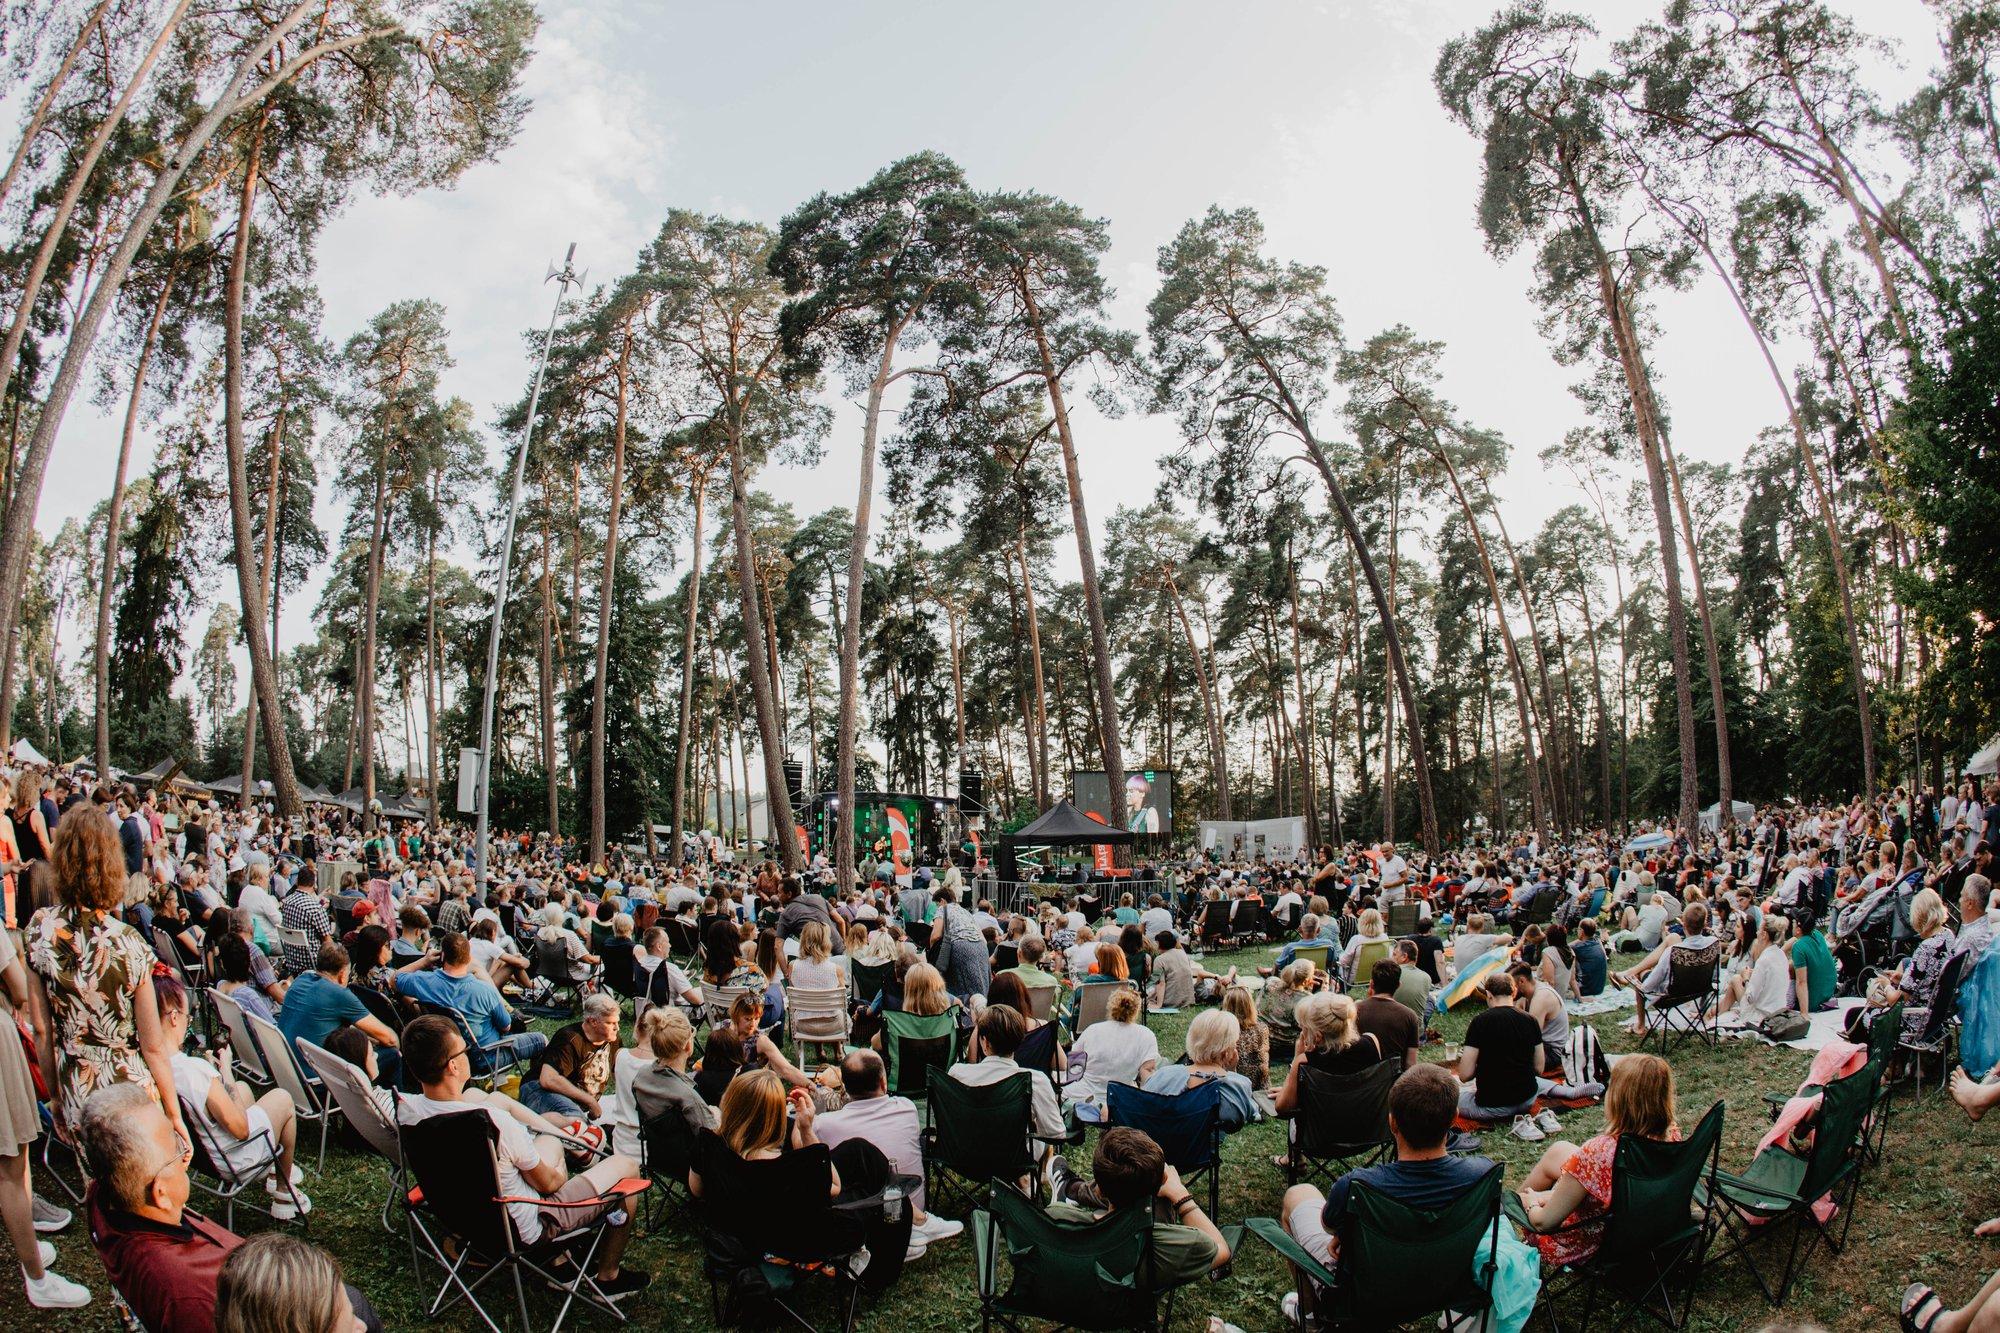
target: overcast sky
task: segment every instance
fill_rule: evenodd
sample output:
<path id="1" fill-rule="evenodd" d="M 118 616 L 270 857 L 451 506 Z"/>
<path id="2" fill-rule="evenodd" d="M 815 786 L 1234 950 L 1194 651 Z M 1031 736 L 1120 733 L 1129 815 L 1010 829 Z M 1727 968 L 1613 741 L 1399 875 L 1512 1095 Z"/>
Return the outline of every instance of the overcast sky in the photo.
<path id="1" fill-rule="evenodd" d="M 544 0 L 542 29 L 524 87 L 535 104 L 514 146 L 448 192 L 358 200 L 327 231 L 319 256 L 329 338 L 337 344 L 391 300 L 430 296 L 446 306 L 456 364 L 446 383 L 486 420 L 524 388 L 529 369 L 521 333 L 547 319 L 546 267 L 573 240 L 594 281 L 623 273 L 671 206 L 693 207 L 772 223 L 815 191 L 849 189 L 898 156 L 933 148 L 956 158 L 976 189 L 1031 188 L 1058 195 L 1109 221 L 1116 319 L 1142 328 L 1159 246 L 1212 203 L 1259 209 L 1274 253 L 1326 266 L 1351 342 L 1399 321 L 1446 344 L 1445 391 L 1471 421 L 1503 431 L 1515 452 L 1498 490 L 1517 536 L 1578 495 L 1542 470 L 1535 455 L 1582 418 L 1537 330 L 1527 261 L 1494 262 L 1474 221 L 1479 146 L 1442 112 L 1430 80 L 1439 45 L 1489 17 L 1488 0 L 1354 0 L 1316 4 L 1017 1 L 1007 5 L 678 3 L 661 0 Z M 1676 422 L 1675 446 L 1694 458 L 1734 461 L 1777 410 L 1768 378 L 1720 291 L 1664 298 L 1656 360 Z M 1165 417 L 1102 421 L 1086 413 L 1076 428 L 1094 524 L 1151 494 L 1174 429 Z M 87 511 L 109 491 L 116 423 L 82 409 L 73 412 L 40 509 L 44 533 Z M 844 404 L 817 468 L 773 468 L 758 483 L 804 513 L 853 502 L 858 412 Z M 1899 42 L 1903 66 L 1884 65 L 1875 84 L 1899 98 L 1934 60 L 1934 27 L 1920 0 L 1836 0 L 1872 31 Z M 1572 3 L 1614 36 L 1661 9 L 1661 0 Z M 286 638 L 306 636 L 314 593 L 287 600 Z M 337 531 L 340 513 L 324 504 L 321 525 Z M 487 432 L 496 461 L 508 443 Z"/>

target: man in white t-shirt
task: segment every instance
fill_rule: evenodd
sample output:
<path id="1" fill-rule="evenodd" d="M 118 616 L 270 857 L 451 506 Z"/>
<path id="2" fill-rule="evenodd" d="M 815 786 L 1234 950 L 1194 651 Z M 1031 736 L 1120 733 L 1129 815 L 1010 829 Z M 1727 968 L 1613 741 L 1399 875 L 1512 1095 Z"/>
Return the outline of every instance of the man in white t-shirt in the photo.
<path id="1" fill-rule="evenodd" d="M 1386 842 L 1380 845 L 1381 855 L 1377 865 L 1381 889 L 1386 890 L 1404 888 L 1407 879 L 1408 869 L 1406 861 L 1395 851 L 1393 845 Z"/>
<path id="2" fill-rule="evenodd" d="M 410 1021 L 400 1037 L 404 1067 L 422 1087 L 420 1095 L 400 1099 L 398 1119 L 407 1126 L 436 1116 L 466 1111 L 483 1111 L 496 1127 L 500 1189 L 509 1198 L 530 1200 L 506 1205 L 522 1242 L 532 1245 L 552 1225 L 564 1229 L 590 1222 L 620 1206 L 623 1200 L 608 1193 L 618 1182 L 640 1175 L 638 1162 L 614 1153 L 573 1178 L 566 1171 L 561 1140 L 554 1136 L 532 1137 L 521 1122 L 488 1100 L 472 1101 L 462 1097 L 472 1070 L 466 1044 L 450 1019 L 427 1016 Z M 634 1209 L 627 1206 L 624 1221 L 612 1225 L 599 1252 L 594 1281 L 606 1296 L 617 1298 L 646 1288 L 651 1276 L 636 1269 L 622 1269 L 619 1261 L 632 1235 Z M 544 1208 L 537 1200 L 571 1204 L 590 1202 L 588 1207 Z"/>
<path id="3" fill-rule="evenodd" d="M 1150 897 L 1148 907 L 1141 914 L 1139 922 L 1148 940 L 1155 939 L 1161 932 L 1172 932 L 1174 928 L 1173 915 L 1159 895 L 1155 894 Z"/>

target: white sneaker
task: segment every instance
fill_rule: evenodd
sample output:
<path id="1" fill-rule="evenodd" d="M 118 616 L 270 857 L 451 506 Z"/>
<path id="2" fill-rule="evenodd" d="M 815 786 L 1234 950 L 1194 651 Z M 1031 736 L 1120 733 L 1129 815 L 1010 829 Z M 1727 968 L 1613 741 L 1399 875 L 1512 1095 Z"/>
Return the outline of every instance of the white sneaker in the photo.
<path id="1" fill-rule="evenodd" d="M 79 1308 L 91 1304 L 91 1293 L 87 1288 L 46 1269 L 41 1280 L 27 1280 L 24 1270 L 23 1275 L 29 1304 L 37 1308 L 48 1309 Z"/>
<path id="2" fill-rule="evenodd" d="M 851 1275 L 857 1277 L 866 1271 L 873 1257 L 865 1245 L 856 1250 L 851 1259 L 849 1266 Z"/>
<path id="3" fill-rule="evenodd" d="M 50 1203 L 37 1194 L 32 1196 L 32 1211 L 34 1230 L 46 1233 L 58 1232 L 69 1226 L 73 1218 L 71 1211 Z"/>
<path id="4" fill-rule="evenodd" d="M 962 1222 L 949 1219 L 931 1213 L 922 1227 L 914 1230 L 913 1234 L 921 1233 L 929 1244 L 951 1239 L 963 1233 L 966 1225 Z"/>
<path id="5" fill-rule="evenodd" d="M 265 1178 L 264 1186 L 267 1191 L 275 1196 L 285 1193 L 285 1185 L 275 1170 Z M 294 1163 L 290 1173 L 290 1184 L 295 1187 L 303 1182 L 303 1173 L 300 1167 Z"/>
<path id="6" fill-rule="evenodd" d="M 275 1221 L 290 1221 L 311 1211 L 311 1201 L 304 1192 L 295 1188 L 289 1194 L 273 1195 L 270 1212 Z"/>
<path id="7" fill-rule="evenodd" d="M 929 1242 L 927 1237 L 920 1232 L 913 1230 L 909 1241 L 904 1260 L 906 1264 L 911 1263 L 923 1257 L 927 1250 Z"/>
<path id="8" fill-rule="evenodd" d="M 1562 1128 L 1561 1122 L 1551 1109 L 1544 1108 L 1534 1116 L 1534 1123 L 1547 1134 L 1552 1135 L 1560 1133 Z"/>
<path id="9" fill-rule="evenodd" d="M 1298 1291 L 1286 1292 L 1281 1302 L 1281 1313 L 1285 1324 L 1289 1327 L 1295 1327 L 1299 1322 L 1300 1299 Z"/>
<path id="10" fill-rule="evenodd" d="M 1525 1141 L 1541 1141 L 1547 1137 L 1546 1133 L 1538 1126 L 1533 1118 L 1523 1114 L 1515 1118 L 1511 1132 L 1517 1137 Z"/>
<path id="11" fill-rule="evenodd" d="M 55 1248 L 51 1243 L 44 1241 L 37 1241 L 39 1262 L 46 1272 L 56 1261 L 57 1255 Z"/>

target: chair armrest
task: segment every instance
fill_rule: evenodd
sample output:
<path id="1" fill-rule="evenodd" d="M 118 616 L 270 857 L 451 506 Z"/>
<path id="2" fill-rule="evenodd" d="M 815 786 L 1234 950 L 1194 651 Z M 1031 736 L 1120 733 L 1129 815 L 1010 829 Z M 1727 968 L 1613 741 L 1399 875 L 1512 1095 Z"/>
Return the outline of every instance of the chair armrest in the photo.
<path id="1" fill-rule="evenodd" d="M 984 1209 L 974 1209 L 969 1217 L 976 1268 L 977 1289 L 982 1298 L 989 1298 L 997 1292 L 997 1234 L 992 1215 Z"/>
<path id="2" fill-rule="evenodd" d="M 1808 1201 L 1793 1193 L 1776 1187 L 1764 1185 L 1734 1173 L 1716 1169 L 1711 1173 L 1710 1182 L 1744 1193 L 1777 1200 L 1793 1206 L 1802 1205 Z"/>
<path id="3" fill-rule="evenodd" d="M 508 1204 L 525 1203 L 551 1209 L 581 1209 L 612 1204 L 645 1192 L 653 1186 L 651 1180 L 638 1178 L 626 1178 L 615 1183 L 602 1194 L 582 1200 L 566 1201 L 544 1196 L 527 1197 L 503 1196 L 495 1201 Z"/>
<path id="4" fill-rule="evenodd" d="M 1335 1275 L 1293 1239 L 1276 1218 L 1251 1217 L 1245 1220 L 1242 1226 L 1277 1251 L 1280 1255 L 1320 1285 L 1331 1287 L 1335 1281 Z"/>

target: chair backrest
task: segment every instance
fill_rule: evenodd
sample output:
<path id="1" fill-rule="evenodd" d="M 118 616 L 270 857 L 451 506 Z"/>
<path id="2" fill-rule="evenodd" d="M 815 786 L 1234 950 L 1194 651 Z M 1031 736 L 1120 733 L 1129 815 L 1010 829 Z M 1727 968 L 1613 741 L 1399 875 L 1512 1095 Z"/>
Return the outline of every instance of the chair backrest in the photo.
<path id="1" fill-rule="evenodd" d="M 1852 1161 L 1882 1073 L 1870 1065 L 1823 1088 L 1820 1111 L 1814 1125 L 1812 1146 L 1806 1162 L 1806 1170 L 1796 1193 L 1805 1200 L 1816 1201 L 1835 1184 Z"/>
<path id="2" fill-rule="evenodd" d="M 1356 952 L 1352 983 L 1355 988 L 1365 988 L 1376 964 L 1390 957 L 1393 945 L 1389 939 L 1363 943 Z"/>
<path id="3" fill-rule="evenodd" d="M 271 1077 L 262 1053 L 247 1023 L 247 1015 L 236 1002 L 217 988 L 211 988 L 209 992 L 211 1004 L 220 1018 L 235 1057 L 262 1080 L 267 1080 Z"/>
<path id="4" fill-rule="evenodd" d="M 264 1174 L 265 1163 L 259 1163 L 256 1167 L 240 1170 L 233 1165 L 225 1144 L 220 1138 L 217 1130 L 184 1095 L 177 1099 L 193 1153 L 191 1168 L 220 1182 L 226 1187 L 240 1187 L 253 1181 L 252 1170 L 258 1175 Z M 272 1144 L 271 1151 L 275 1155 L 276 1145 Z"/>
<path id="5" fill-rule="evenodd" d="M 991 1187 L 990 1204 L 1010 1258 L 1010 1280 L 998 1303 L 1017 1315 L 1054 1320 L 1069 1327 L 1094 1330 L 1149 1328 L 1155 1323 L 1156 1290 L 1153 1284 L 1151 1206 L 1120 1208 L 1093 1223 L 1062 1221 L 1041 1210 L 1012 1184 L 1001 1180 Z"/>
<path id="6" fill-rule="evenodd" d="M 1959 991 L 1959 982 L 1966 953 L 1958 952 L 1949 957 L 1939 977 L 1937 988 L 1922 1031 L 1916 1039 L 1916 1044 L 1926 1047 L 1936 1046 L 1947 1026 L 1957 1014 Z"/>
<path id="7" fill-rule="evenodd" d="M 763 994 L 763 988 L 755 986 L 728 986 L 716 985 L 703 987 L 705 1013 L 712 1026 L 726 1025 L 730 1020 L 730 1011 L 736 999 L 744 994 Z"/>
<path id="8" fill-rule="evenodd" d="M 1051 983 L 1038 986 L 1025 987 L 1029 1002 L 1030 1016 L 1045 1022 L 1051 1020 L 1054 1014 L 1055 999 L 1059 988 L 1057 984 Z"/>
<path id="9" fill-rule="evenodd" d="M 894 974 L 894 963 L 866 964 L 850 959 L 849 970 L 854 1003 L 861 1005 L 870 1005 L 891 981 Z"/>
<path id="10" fill-rule="evenodd" d="M 1073 1031 L 1078 1036 L 1096 1023 L 1107 1019 L 1111 998 L 1121 989 L 1138 989 L 1128 980 L 1121 982 L 1099 982 L 1081 986 L 1077 992 L 1078 1000 L 1078 1015 Z"/>
<path id="11" fill-rule="evenodd" d="M 424 1207 L 452 1234 L 484 1256 L 498 1259 L 513 1250 L 515 1232 L 502 1196 L 497 1159 L 497 1126 L 483 1109 L 470 1109 L 434 1116 L 399 1127 L 403 1160 L 422 1192 Z"/>
<path id="12" fill-rule="evenodd" d="M 1721 951 L 1720 941 L 1712 941 L 1698 950 L 1674 945 L 1668 949 L 1669 973 L 1668 992 L 1658 1003 L 1658 1007 L 1664 1008 L 1683 1001 L 1707 995 L 1715 990 Z"/>
<path id="13" fill-rule="evenodd" d="M 156 925 L 151 928 L 150 935 L 153 949 L 157 958 L 178 974 L 183 968 L 172 940 L 164 928 Z"/>
<path id="14" fill-rule="evenodd" d="M 1710 1174 L 1719 1152 L 1725 1104 L 1717 1100 L 1689 1136 L 1677 1142 L 1650 1140 L 1627 1134 L 1620 1136 L 1614 1159 L 1612 1197 L 1597 1253 L 1611 1265 L 1646 1258 L 1698 1230 L 1701 1223 L 1693 1219 L 1697 1186 Z"/>
<path id="15" fill-rule="evenodd" d="M 883 1042 L 889 1094 L 920 1097 L 926 1092 L 929 1067 L 947 1068 L 958 1059 L 961 1035 L 956 1014 L 950 1011 L 935 1016 L 920 1016 L 894 1009 L 883 1013 Z"/>
<path id="16" fill-rule="evenodd" d="M 1389 935 L 1399 937 L 1412 935 L 1416 932 L 1420 919 L 1420 905 L 1412 901 L 1402 901 L 1390 905 L 1387 910 L 1385 929 Z"/>
<path id="17" fill-rule="evenodd" d="M 348 991 L 362 1002 L 372 1016 L 398 1034 L 402 1031 L 405 1021 L 401 1010 L 388 996 L 372 987 L 355 982 L 348 985 Z"/>
<path id="18" fill-rule="evenodd" d="M 786 993 L 786 1018 L 795 1039 L 816 1042 L 844 1041 L 850 1031 L 846 988 L 843 984 L 830 987 L 788 987 Z"/>
<path id="19" fill-rule="evenodd" d="M 669 1110 L 643 1123 L 640 1128 L 644 1168 L 648 1175 L 664 1180 L 678 1182 L 684 1187 L 692 1160 L 696 1136 L 678 1110 Z"/>
<path id="20" fill-rule="evenodd" d="M 558 937 L 543 937 L 535 942 L 534 964 L 536 973 L 558 985 L 570 985 L 574 980 L 570 968 L 570 960 L 565 939 Z"/>
<path id="21" fill-rule="evenodd" d="M 1362 1071 L 1350 1074 L 1331 1074 L 1304 1064 L 1299 1071 L 1300 1107 L 1292 1125 L 1298 1148 L 1311 1158 L 1349 1157 L 1391 1142 L 1388 1124 L 1389 1093 L 1402 1069 L 1398 1060 L 1382 1060 Z"/>
<path id="22" fill-rule="evenodd" d="M 1295 947 L 1293 953 L 1294 961 L 1306 960 L 1314 963 L 1316 970 L 1323 972 L 1328 970 L 1329 958 L 1333 945 L 1325 943 L 1318 944 L 1300 944 Z"/>
<path id="23" fill-rule="evenodd" d="M 1492 1263 L 1475 1266 L 1475 1254 L 1489 1234 L 1497 1245 L 1500 1216 L 1502 1166 L 1496 1163 L 1483 1179 L 1450 1204 L 1435 1210 L 1410 1208 L 1358 1180 L 1350 1186 L 1339 1255 L 1341 1278 L 1332 1297 L 1341 1320 L 1365 1327 L 1394 1327 L 1441 1310 L 1468 1312 L 1484 1309 L 1491 1301 Z"/>
<path id="24" fill-rule="evenodd" d="M 953 1078 L 947 1070 L 932 1066 L 928 1071 L 927 1119 L 935 1137 L 927 1155 L 972 1181 L 1012 1180 L 1027 1174 L 1034 1166 L 1027 1146 L 1032 1118 L 1033 1073 L 1023 1070 L 991 1084 L 970 1085 Z"/>
<path id="25" fill-rule="evenodd" d="M 1524 924 L 1548 924 L 1553 916 L 1554 910 L 1561 894 L 1561 889 L 1553 884 L 1539 889 L 1530 901 L 1526 909 Z"/>
<path id="26" fill-rule="evenodd" d="M 385 1115 L 375 1098 L 365 1072 L 343 1059 L 310 1042 L 299 1041 L 298 1049 L 305 1062 L 319 1077 L 346 1121 L 371 1149 L 394 1165 L 402 1166 L 401 1146 L 395 1123 Z"/>
<path id="27" fill-rule="evenodd" d="M 669 939 L 670 955 L 677 959 L 693 959 L 701 949 L 698 930 L 693 924 L 676 917 L 669 917 L 663 923 Z"/>
<path id="28" fill-rule="evenodd" d="M 996 945 L 991 962 L 992 970 L 999 971 L 1010 969 L 1018 965 L 1019 959 L 1019 949 L 1016 943 L 1004 941 Z"/>
<path id="29" fill-rule="evenodd" d="M 310 1119 L 321 1105 L 321 1096 L 315 1089 L 316 1085 L 307 1079 L 287 1038 L 276 1026 L 254 1015 L 245 1014 L 244 1018 L 276 1086 L 285 1090 L 293 1099 L 297 1114 Z"/>
<path id="30" fill-rule="evenodd" d="M 1176 1094 L 1163 1094 L 1116 1082 L 1107 1086 L 1109 1123 L 1139 1129 L 1151 1137 L 1160 1147 L 1168 1162 L 1181 1172 L 1197 1171 L 1216 1163 L 1220 1147 L 1220 1081 L 1212 1081 Z"/>
<path id="31" fill-rule="evenodd" d="M 1230 904 L 1225 900 L 1210 900 L 1204 907 L 1200 933 L 1205 937 L 1227 935 L 1230 912 Z"/>
<path id="32" fill-rule="evenodd" d="M 1055 1078 L 1055 1054 L 1058 1047 L 1059 1030 L 1054 1022 L 1045 1018 L 1039 1026 L 1025 1034 L 1015 1056 L 1016 1063 L 1022 1068 L 1039 1072 Z"/>

